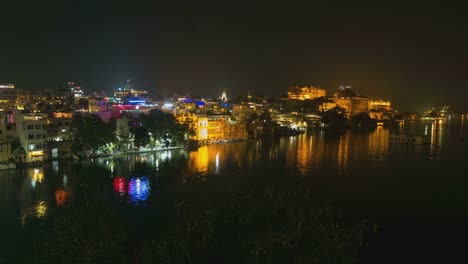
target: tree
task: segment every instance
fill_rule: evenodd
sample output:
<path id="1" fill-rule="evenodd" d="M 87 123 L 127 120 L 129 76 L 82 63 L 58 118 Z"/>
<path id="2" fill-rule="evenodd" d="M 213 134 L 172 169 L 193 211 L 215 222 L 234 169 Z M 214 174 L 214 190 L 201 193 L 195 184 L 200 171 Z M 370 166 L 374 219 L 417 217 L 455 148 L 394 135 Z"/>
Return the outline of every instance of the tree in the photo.
<path id="1" fill-rule="evenodd" d="M 76 114 L 73 118 L 71 125 L 71 132 L 73 144 L 72 147 L 74 153 L 80 156 L 86 152 L 90 151 L 94 152 L 105 146 L 116 141 L 116 138 L 114 132 L 114 127 L 112 123 L 106 123 L 99 117 L 95 115 L 89 114 L 82 115 Z"/>
<path id="2" fill-rule="evenodd" d="M 323 113 L 322 118 L 322 122 L 326 125 L 327 129 L 334 131 L 342 131 L 348 128 L 348 121 L 346 117 L 344 115 L 339 107 L 335 107 L 335 108 L 329 110 Z"/>
<path id="3" fill-rule="evenodd" d="M 139 127 L 134 128 L 134 130 L 133 132 L 135 137 L 134 139 L 134 143 L 136 147 L 142 147 L 147 146 L 150 142 L 149 130 L 144 127 L 139 126 Z"/>
<path id="4" fill-rule="evenodd" d="M 186 136 L 189 132 L 188 126 L 183 124 L 179 124 L 173 115 L 169 113 L 156 109 L 152 109 L 147 115 L 142 118 L 143 126 L 146 127 L 151 134 L 154 139 L 161 143 L 164 147 L 177 146 L 184 145 L 187 141 Z"/>
<path id="5" fill-rule="evenodd" d="M 371 118 L 368 113 L 364 112 L 360 113 L 359 113 L 351 117 L 351 124 L 352 128 L 361 130 L 374 129 L 377 127 L 377 122 L 376 120 Z"/>

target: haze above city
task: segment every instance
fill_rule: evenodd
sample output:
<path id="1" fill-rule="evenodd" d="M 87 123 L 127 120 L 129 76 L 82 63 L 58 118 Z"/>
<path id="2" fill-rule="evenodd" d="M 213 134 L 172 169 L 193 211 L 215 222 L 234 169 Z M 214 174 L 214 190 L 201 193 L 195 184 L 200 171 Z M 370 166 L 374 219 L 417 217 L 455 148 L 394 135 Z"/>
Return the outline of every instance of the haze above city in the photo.
<path id="1" fill-rule="evenodd" d="M 332 92 L 340 85 L 350 85 L 359 93 L 373 97 L 392 100 L 398 109 L 419 111 L 428 106 L 444 104 L 463 104 L 468 96 L 468 76 L 465 72 L 468 62 L 467 42 L 468 20 L 459 6 L 414 5 L 377 7 L 369 6 L 363 8 L 337 5 L 326 7 L 310 3 L 295 4 L 287 2 L 277 6 L 269 4 L 232 4 L 170 3 L 149 5 L 127 2 L 123 4 L 104 5 L 75 3 L 23 7 L 19 6 L 3 6 L 0 27 L 3 36 L 0 42 L 0 83 L 14 82 L 17 88 L 31 90 L 56 89 L 66 80 L 79 80 L 87 91 L 108 91 L 123 86 L 126 79 L 131 77 L 137 87 L 156 95 L 165 95 L 173 91 L 181 91 L 203 96 L 219 96 L 224 88 L 233 96 L 246 95 L 248 91 L 263 90 L 267 96 L 279 96 L 286 93 L 288 86 L 298 83 L 318 85 Z"/>

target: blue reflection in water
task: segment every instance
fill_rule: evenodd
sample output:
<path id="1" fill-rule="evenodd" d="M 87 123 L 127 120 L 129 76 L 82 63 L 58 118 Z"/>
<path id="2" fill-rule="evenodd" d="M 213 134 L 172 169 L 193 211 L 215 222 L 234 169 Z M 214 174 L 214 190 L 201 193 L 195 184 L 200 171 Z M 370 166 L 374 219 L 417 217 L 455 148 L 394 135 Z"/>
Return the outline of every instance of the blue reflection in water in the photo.
<path id="1" fill-rule="evenodd" d="M 150 183 L 147 177 L 140 177 L 138 178 L 131 178 L 129 182 L 128 188 L 128 192 L 130 201 L 131 202 L 135 204 L 139 204 L 139 203 L 147 200 L 149 196 L 150 192 Z"/>

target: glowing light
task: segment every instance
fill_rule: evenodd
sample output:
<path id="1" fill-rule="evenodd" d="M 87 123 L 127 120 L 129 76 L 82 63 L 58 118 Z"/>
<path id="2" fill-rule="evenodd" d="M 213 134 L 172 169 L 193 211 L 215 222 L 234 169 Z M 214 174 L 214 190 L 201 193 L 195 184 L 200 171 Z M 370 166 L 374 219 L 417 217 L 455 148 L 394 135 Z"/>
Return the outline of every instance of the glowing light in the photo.
<path id="1" fill-rule="evenodd" d="M 135 204 L 138 204 L 147 200 L 149 196 L 150 192 L 150 183 L 147 177 L 142 177 L 140 178 L 132 178 L 129 183 L 128 188 L 128 192 L 130 201 Z"/>
<path id="2" fill-rule="evenodd" d="M 66 191 L 62 189 L 57 189 L 55 193 L 56 205 L 59 207 L 63 207 L 65 205 L 67 198 L 67 193 Z"/>
<path id="3" fill-rule="evenodd" d="M 218 173 L 219 171 L 219 153 L 216 153 L 215 162 L 215 172 Z"/>
<path id="4" fill-rule="evenodd" d="M 44 178 L 44 173 L 43 175 L 42 169 L 35 168 L 33 171 L 31 178 L 31 184 L 33 188 L 35 188 L 37 183 L 41 183 L 42 182 Z"/>
<path id="5" fill-rule="evenodd" d="M 115 177 L 113 181 L 113 183 L 114 191 L 120 194 L 120 196 L 123 196 L 125 193 L 125 178 L 121 177 Z"/>
<path id="6" fill-rule="evenodd" d="M 47 206 L 45 202 L 45 201 L 42 200 L 38 202 L 35 208 L 36 212 L 36 216 L 37 218 L 41 218 L 45 216 L 47 212 Z"/>

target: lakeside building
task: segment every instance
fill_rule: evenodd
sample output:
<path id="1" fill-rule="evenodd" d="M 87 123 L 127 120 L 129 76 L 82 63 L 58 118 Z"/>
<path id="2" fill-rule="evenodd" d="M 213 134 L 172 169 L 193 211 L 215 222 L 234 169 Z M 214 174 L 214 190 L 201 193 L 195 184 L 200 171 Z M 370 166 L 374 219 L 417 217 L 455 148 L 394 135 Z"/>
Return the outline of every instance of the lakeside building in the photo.
<path id="1" fill-rule="evenodd" d="M 336 105 L 346 110 L 346 114 L 348 118 L 357 114 L 368 111 L 369 102 L 369 98 L 364 96 L 357 95 L 355 92 L 351 90 L 351 86 L 341 86 L 335 94 L 333 99 Z"/>
<path id="2" fill-rule="evenodd" d="M 5 115 L 0 114 L 0 163 L 7 163 L 10 161 L 11 153 L 11 146 L 10 142 L 7 141 L 7 119 Z"/>
<path id="3" fill-rule="evenodd" d="M 374 119 L 381 120 L 389 119 L 391 116 L 392 107 L 390 101 L 378 100 L 371 100 L 370 99 L 368 108 L 369 110 L 369 116 Z"/>
<path id="4" fill-rule="evenodd" d="M 371 110 L 381 110 L 392 111 L 392 108 L 391 103 L 388 99 L 387 101 L 381 100 L 375 100 L 371 99 L 373 100 L 369 100 L 368 109 Z"/>
<path id="5" fill-rule="evenodd" d="M 17 91 L 14 84 L 0 84 L 0 112 L 10 111 L 14 110 L 16 106 L 17 92 Z"/>
<path id="6" fill-rule="evenodd" d="M 203 113 L 197 114 L 188 113 L 188 114 L 181 115 L 176 117 L 179 123 L 186 124 L 195 132 L 191 139 L 201 142 L 213 142 L 227 140 L 227 141 L 236 140 L 242 140 L 247 139 L 247 133 L 246 122 L 234 120 L 230 115 L 215 115 Z"/>
<path id="7" fill-rule="evenodd" d="M 288 88 L 288 99 L 293 100 L 310 100 L 326 96 L 326 90 L 319 87 L 309 86 L 294 86 Z"/>
<path id="8" fill-rule="evenodd" d="M 17 162 L 23 163 L 40 162 L 44 161 L 44 158 L 47 147 L 46 140 L 47 130 L 46 132 L 47 119 L 47 115 L 42 113 L 29 113 L 25 114 L 18 114 L 17 118 L 16 129 L 17 136 L 21 145 L 17 147 L 20 150 L 15 153 L 14 157 Z"/>
<path id="9" fill-rule="evenodd" d="M 62 158 L 72 158 L 72 141 L 70 127 L 72 122 L 73 114 L 72 112 L 54 112 L 52 117 L 47 118 L 47 124 L 46 128 L 47 132 L 47 150 L 46 156 L 53 159 Z"/>

